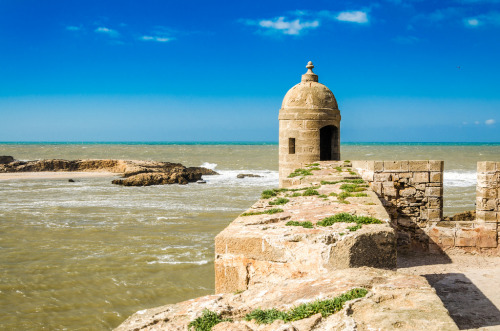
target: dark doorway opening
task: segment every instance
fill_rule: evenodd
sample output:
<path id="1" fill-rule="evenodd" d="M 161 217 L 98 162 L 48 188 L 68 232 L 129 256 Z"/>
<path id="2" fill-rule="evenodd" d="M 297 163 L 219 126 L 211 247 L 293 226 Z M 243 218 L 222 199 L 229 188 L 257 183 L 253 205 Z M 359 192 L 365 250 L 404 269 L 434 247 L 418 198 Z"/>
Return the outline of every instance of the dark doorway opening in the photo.
<path id="1" fill-rule="evenodd" d="M 339 156 L 338 136 L 338 128 L 332 125 L 328 125 L 320 129 L 320 161 L 337 160 Z"/>

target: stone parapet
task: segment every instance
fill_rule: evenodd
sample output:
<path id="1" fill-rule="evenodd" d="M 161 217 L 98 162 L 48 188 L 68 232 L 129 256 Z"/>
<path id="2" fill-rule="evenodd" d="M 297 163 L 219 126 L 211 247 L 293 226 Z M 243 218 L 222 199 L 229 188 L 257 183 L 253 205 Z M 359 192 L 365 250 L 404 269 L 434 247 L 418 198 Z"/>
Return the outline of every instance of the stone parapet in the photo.
<path id="1" fill-rule="evenodd" d="M 440 222 L 443 215 L 443 178 L 444 162 L 432 160 L 421 161 L 417 160 L 405 160 L 403 161 L 353 161 L 353 166 L 365 180 L 369 182 L 371 187 L 378 195 L 391 217 L 392 223 L 398 234 L 398 245 L 400 249 L 414 249 L 429 250 L 428 226 L 430 222 Z"/>
<path id="2" fill-rule="evenodd" d="M 242 214 L 215 238 L 215 251 L 216 293 L 244 290 L 253 285 L 264 281 L 278 284 L 286 279 L 302 277 L 329 272 L 333 270 L 364 266 L 383 268 L 396 268 L 396 242 L 394 230 L 389 225 L 390 218 L 375 193 L 368 188 L 366 183 L 359 183 L 360 177 L 352 171 L 349 163 L 341 162 L 319 162 L 306 169 L 312 174 L 295 177 L 297 185 L 274 191 L 275 196 L 260 200 L 249 209 L 246 214 Z M 352 228 L 357 224 L 339 222 L 329 226 L 319 226 L 318 223 L 326 217 L 346 212 L 351 215 L 373 217 L 380 220 L 382 224 L 366 224 L 357 229 Z M 356 186 L 358 191 L 348 194 L 341 188 L 343 184 Z M 286 225 L 290 222 L 310 222 L 310 228 Z M 262 213 L 274 208 L 279 208 L 283 211 L 271 215 Z M 270 205 L 280 199 L 289 200 L 281 205 Z M 359 184 L 352 184 L 353 179 L 357 180 Z M 253 213 L 258 215 L 244 216 Z M 309 189 L 311 195 L 305 192 Z"/>

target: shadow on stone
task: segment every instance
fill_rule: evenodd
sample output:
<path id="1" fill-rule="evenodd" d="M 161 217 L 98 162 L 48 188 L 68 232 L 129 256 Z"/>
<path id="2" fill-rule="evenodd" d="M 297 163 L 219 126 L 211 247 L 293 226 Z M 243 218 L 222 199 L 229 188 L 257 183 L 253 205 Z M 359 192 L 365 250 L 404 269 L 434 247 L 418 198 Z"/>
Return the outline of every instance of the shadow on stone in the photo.
<path id="1" fill-rule="evenodd" d="M 442 252 L 430 254 L 427 252 L 417 252 L 399 251 L 398 249 L 398 259 L 397 263 L 399 268 L 415 267 L 419 266 L 430 265 L 449 264 L 453 262 L 450 257 L 446 253 Z"/>
<path id="2" fill-rule="evenodd" d="M 472 281 L 463 274 L 459 273 L 448 273 L 444 274 L 431 274 L 423 275 L 434 289 L 449 312 L 454 321 L 461 330 L 468 329 L 495 326 L 500 326 L 500 312 L 496 307 L 481 291 Z"/>

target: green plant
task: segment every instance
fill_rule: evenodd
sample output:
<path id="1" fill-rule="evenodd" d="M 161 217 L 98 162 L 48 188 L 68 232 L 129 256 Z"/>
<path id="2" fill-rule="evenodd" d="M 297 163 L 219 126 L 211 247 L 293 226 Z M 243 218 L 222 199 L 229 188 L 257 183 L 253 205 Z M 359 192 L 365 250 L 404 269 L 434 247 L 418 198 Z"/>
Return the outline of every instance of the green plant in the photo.
<path id="1" fill-rule="evenodd" d="M 316 167 L 320 165 L 319 163 L 313 163 L 311 164 L 305 166 L 307 167 Z"/>
<path id="2" fill-rule="evenodd" d="M 274 190 L 264 190 L 261 195 L 261 198 L 264 199 L 268 199 L 272 197 L 277 195 L 276 191 Z"/>
<path id="3" fill-rule="evenodd" d="M 362 224 L 357 224 L 357 225 L 349 227 L 347 227 L 347 229 L 353 232 L 356 231 L 362 227 Z"/>
<path id="4" fill-rule="evenodd" d="M 318 191 L 317 191 L 312 187 L 310 187 L 306 189 L 302 195 L 305 196 L 319 195 Z"/>
<path id="5" fill-rule="evenodd" d="M 328 196 L 324 194 L 322 194 L 317 197 L 323 198 L 327 198 Z"/>
<path id="6" fill-rule="evenodd" d="M 356 193 L 352 196 L 357 197 L 366 197 L 369 196 L 365 193 Z"/>
<path id="7" fill-rule="evenodd" d="M 305 169 L 299 168 L 297 169 L 296 169 L 287 177 L 290 178 L 291 178 L 299 176 L 305 176 L 312 175 L 311 171 Z"/>
<path id="8" fill-rule="evenodd" d="M 347 292 L 332 299 L 323 300 L 319 300 L 312 302 L 299 305 L 287 311 L 280 311 L 275 308 L 266 310 L 257 309 L 246 315 L 245 320 L 249 321 L 254 320 L 258 324 L 270 324 L 277 320 L 281 320 L 288 322 L 300 320 L 309 317 L 318 313 L 321 313 L 323 317 L 327 317 L 341 310 L 346 302 L 355 299 L 364 297 L 369 292 L 363 288 L 355 288 Z"/>
<path id="9" fill-rule="evenodd" d="M 359 226 L 356 230 L 360 228 L 364 224 L 382 224 L 382 221 L 373 217 L 365 216 L 358 216 L 352 215 L 348 213 L 341 213 L 325 218 L 317 223 L 318 226 L 329 226 L 335 223 L 355 223 Z"/>
<path id="10" fill-rule="evenodd" d="M 291 196 L 291 197 L 295 197 L 302 196 L 302 194 L 298 192 L 294 192 Z"/>
<path id="11" fill-rule="evenodd" d="M 273 214 L 283 212 L 283 209 L 277 208 L 274 208 L 259 212 L 249 212 L 243 213 L 239 216 L 251 216 L 256 215 L 269 214 Z"/>
<path id="12" fill-rule="evenodd" d="M 283 205 L 289 202 L 289 199 L 283 198 L 281 197 L 269 202 L 269 205 Z"/>
<path id="13" fill-rule="evenodd" d="M 342 172 L 343 171 L 341 167 L 336 167 L 334 168 L 338 171 L 336 172 Z"/>
<path id="14" fill-rule="evenodd" d="M 344 160 L 344 163 L 348 163 L 352 161 L 349 160 Z"/>
<path id="15" fill-rule="evenodd" d="M 309 221 L 302 222 L 294 221 L 290 221 L 285 224 L 287 226 L 302 226 L 304 228 L 313 228 L 313 224 Z"/>
<path id="16" fill-rule="evenodd" d="M 194 331 L 211 331 L 212 327 L 219 323 L 227 321 L 233 322 L 231 319 L 222 319 L 220 315 L 205 308 L 201 317 L 199 317 L 192 321 L 188 325 L 188 329 L 190 330 L 193 328 Z"/>
<path id="17" fill-rule="evenodd" d="M 333 196 L 338 196 L 338 194 L 334 192 L 332 192 L 328 195 Z"/>
<path id="18" fill-rule="evenodd" d="M 356 192 L 365 191 L 366 189 L 362 187 L 360 187 L 356 184 L 351 184 L 345 183 L 347 184 L 342 184 L 340 187 L 340 189 L 346 192 Z"/>

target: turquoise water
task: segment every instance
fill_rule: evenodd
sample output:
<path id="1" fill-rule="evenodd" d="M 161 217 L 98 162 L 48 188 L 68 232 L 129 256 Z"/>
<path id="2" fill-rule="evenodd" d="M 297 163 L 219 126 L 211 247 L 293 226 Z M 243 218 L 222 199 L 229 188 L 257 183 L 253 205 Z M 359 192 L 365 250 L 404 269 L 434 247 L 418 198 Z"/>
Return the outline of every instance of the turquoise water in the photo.
<path id="1" fill-rule="evenodd" d="M 113 178 L 82 178 L 71 184 L 65 179 L 24 179 L 0 181 L 0 312 L 0 329 L 25 330 L 110 330 L 137 310 L 176 302 L 211 293 L 214 289 L 213 237 L 257 199 L 263 190 L 278 186 L 278 146 L 274 143 L 146 143 L 9 143 L 0 145 L 0 155 L 11 155 L 20 160 L 61 158 L 66 159 L 100 158 L 152 160 L 178 162 L 188 166 L 208 166 L 220 172 L 221 176 L 207 176 L 205 185 L 198 184 L 140 187 L 121 187 L 110 184 Z M 342 158 L 352 160 L 445 159 L 445 214 L 474 209 L 477 160 L 500 161 L 500 144 L 394 144 L 369 144 L 354 143 L 341 145 Z M 255 173 L 263 177 L 236 179 L 238 173 Z"/>

